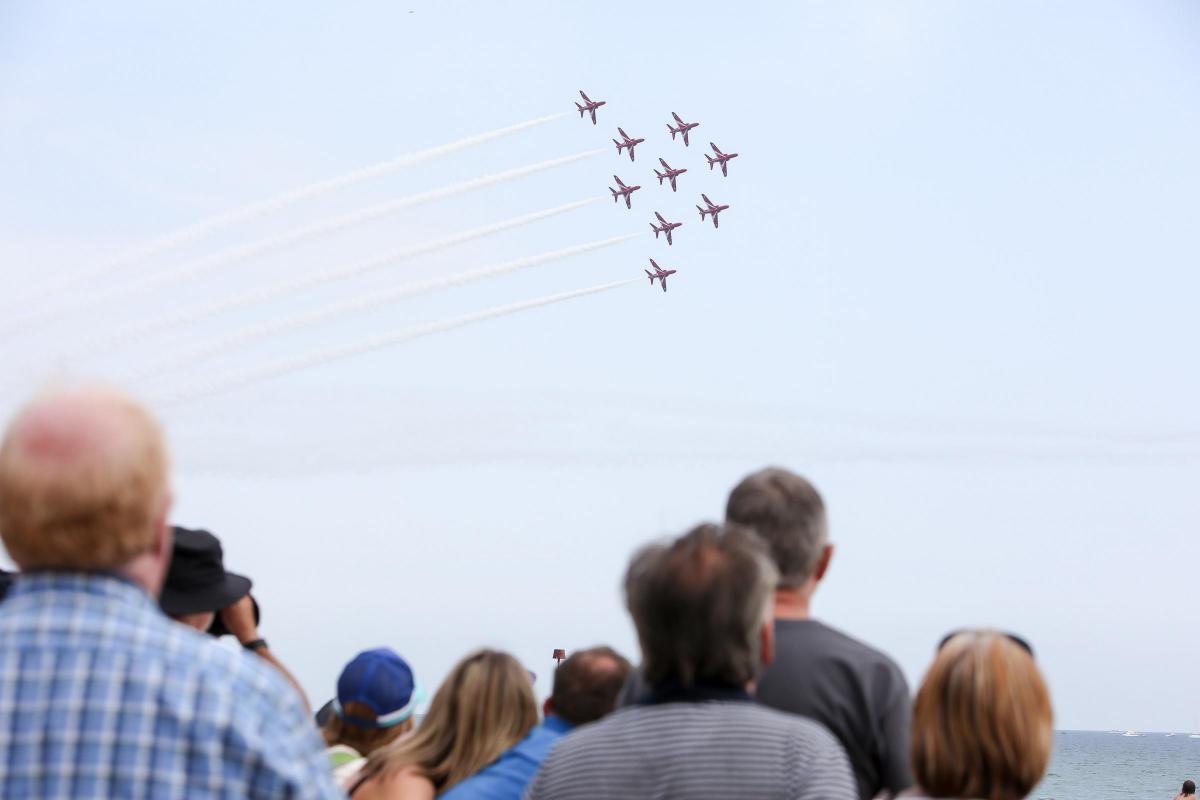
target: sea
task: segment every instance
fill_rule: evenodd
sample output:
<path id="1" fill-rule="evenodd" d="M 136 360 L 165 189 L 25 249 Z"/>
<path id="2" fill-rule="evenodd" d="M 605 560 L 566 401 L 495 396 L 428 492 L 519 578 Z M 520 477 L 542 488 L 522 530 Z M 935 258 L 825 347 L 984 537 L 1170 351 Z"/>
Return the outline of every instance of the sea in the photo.
<path id="1" fill-rule="evenodd" d="M 1144 732 L 1137 736 L 1123 736 L 1122 732 L 1070 731 L 1056 731 L 1052 760 L 1045 779 L 1029 797 L 1041 800 L 1171 800 L 1178 794 L 1185 778 L 1200 783 L 1200 738 L 1190 738 L 1188 733 L 1167 734 Z"/>

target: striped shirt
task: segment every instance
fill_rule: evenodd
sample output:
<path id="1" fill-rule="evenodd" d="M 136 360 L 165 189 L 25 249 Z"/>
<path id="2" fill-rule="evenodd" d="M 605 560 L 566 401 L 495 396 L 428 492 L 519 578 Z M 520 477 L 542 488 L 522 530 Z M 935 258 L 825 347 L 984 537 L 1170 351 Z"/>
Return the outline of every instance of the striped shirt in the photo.
<path id="1" fill-rule="evenodd" d="M 732 700 L 712 700 L 700 702 L 674 702 L 626 707 L 597 722 L 577 729 L 561 740 L 544 763 L 525 800 L 635 800 L 639 798 L 705 800 L 857 800 L 857 787 L 846 756 L 837 740 L 818 723 L 747 702 Z"/>
<path id="2" fill-rule="evenodd" d="M 298 696 L 273 668 L 255 656 L 221 647 L 207 637 L 166 618 L 151 597 L 139 587 L 117 576 L 67 573 L 24 574 L 0 608 L 0 796 L 6 799 L 79 800 L 114 798 L 157 800 L 206 800 L 210 798 L 291 798 L 306 800 L 345 798 L 332 782 L 327 756 Z"/>

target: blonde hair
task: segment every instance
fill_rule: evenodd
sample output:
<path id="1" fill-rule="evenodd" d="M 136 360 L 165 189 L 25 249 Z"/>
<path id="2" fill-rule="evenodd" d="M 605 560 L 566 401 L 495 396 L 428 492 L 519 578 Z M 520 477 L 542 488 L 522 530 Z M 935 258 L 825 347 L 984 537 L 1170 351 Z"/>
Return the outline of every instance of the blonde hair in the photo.
<path id="1" fill-rule="evenodd" d="M 440 794 L 478 771 L 523 739 L 539 720 L 530 675 L 512 655 L 492 650 L 481 650 L 468 656 L 456 665 L 434 696 L 427 714 L 414 733 L 375 751 L 362 771 L 364 781 L 391 776 L 407 766 L 432 782 L 436 792 Z"/>
<path id="2" fill-rule="evenodd" d="M 79 390 L 47 397 L 30 404 L 11 424 L 0 447 L 0 535 L 11 557 L 24 570 L 48 569 L 108 570 L 119 567 L 152 547 L 168 496 L 168 461 L 163 436 L 157 423 L 145 409 L 129 398 L 111 391 Z"/>
<path id="3" fill-rule="evenodd" d="M 354 724 L 343 719 L 336 713 L 331 713 L 321 732 L 327 746 L 343 745 L 351 748 L 363 756 L 368 756 L 376 750 L 389 744 L 412 730 L 413 722 L 411 717 L 403 722 L 389 727 L 380 728 Z M 343 712 L 358 719 L 375 720 L 377 716 L 374 710 L 365 704 L 357 702 L 347 702 Z"/>
<path id="4" fill-rule="evenodd" d="M 916 697 L 912 729 L 911 757 L 916 782 L 932 798 L 982 798 L 986 800 L 1019 800 L 1029 794 L 1045 774 L 1051 753 L 1053 716 L 1049 691 L 1030 653 L 1003 634 L 991 630 L 959 633 L 947 641 L 936 657 Z"/>

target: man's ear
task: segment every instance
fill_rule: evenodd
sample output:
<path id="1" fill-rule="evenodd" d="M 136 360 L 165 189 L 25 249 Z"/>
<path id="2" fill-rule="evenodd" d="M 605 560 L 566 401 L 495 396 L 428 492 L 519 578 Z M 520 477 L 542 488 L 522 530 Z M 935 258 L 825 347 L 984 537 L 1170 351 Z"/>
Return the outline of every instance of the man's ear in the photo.
<path id="1" fill-rule="evenodd" d="M 547 717 L 554 713 L 554 708 L 552 698 L 548 697 L 543 704 L 543 717 Z"/>
<path id="2" fill-rule="evenodd" d="M 775 647 L 774 622 L 771 618 L 764 622 L 760 632 L 760 640 L 761 662 L 763 666 L 770 665 L 775 659 Z"/>
<path id="3" fill-rule="evenodd" d="M 815 580 L 819 582 L 825 575 L 828 569 L 834 553 L 834 546 L 831 542 L 824 545 L 824 546 L 814 574 Z"/>

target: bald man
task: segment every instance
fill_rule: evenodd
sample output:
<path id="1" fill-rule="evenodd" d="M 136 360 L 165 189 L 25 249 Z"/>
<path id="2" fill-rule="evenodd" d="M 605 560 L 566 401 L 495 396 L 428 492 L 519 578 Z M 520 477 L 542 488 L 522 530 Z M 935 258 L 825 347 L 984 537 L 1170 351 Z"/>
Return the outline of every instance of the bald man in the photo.
<path id="1" fill-rule="evenodd" d="M 277 672 L 251 654 L 226 649 L 197 632 L 167 620 L 154 598 L 163 584 L 173 545 L 166 517 L 171 503 L 167 454 L 159 426 L 143 407 L 116 392 L 91 389 L 62 392 L 33 402 L 10 423 L 0 447 L 0 538 L 22 573 L 0 611 L 0 798 L 148 797 L 341 798 L 332 782 L 324 753 L 299 697 Z"/>

